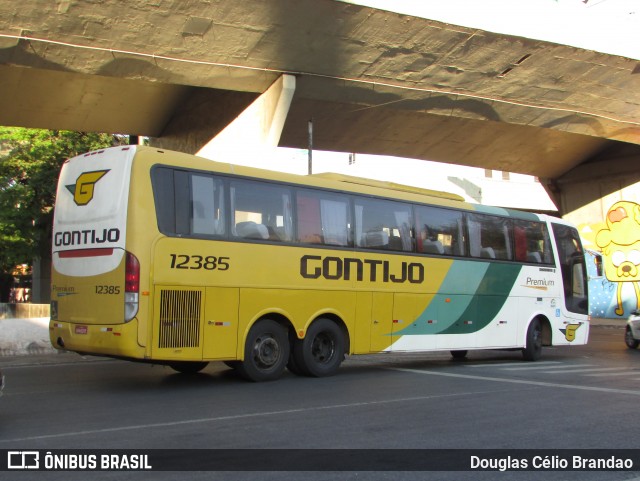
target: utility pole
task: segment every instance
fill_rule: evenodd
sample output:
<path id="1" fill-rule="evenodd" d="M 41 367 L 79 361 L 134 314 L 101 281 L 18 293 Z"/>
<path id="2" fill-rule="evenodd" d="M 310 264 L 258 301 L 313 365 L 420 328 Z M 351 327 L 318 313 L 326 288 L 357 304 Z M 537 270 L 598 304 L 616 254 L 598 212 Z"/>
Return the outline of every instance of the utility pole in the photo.
<path id="1" fill-rule="evenodd" d="M 308 175 L 312 175 L 312 163 L 313 141 L 313 118 L 311 118 L 308 122 Z"/>

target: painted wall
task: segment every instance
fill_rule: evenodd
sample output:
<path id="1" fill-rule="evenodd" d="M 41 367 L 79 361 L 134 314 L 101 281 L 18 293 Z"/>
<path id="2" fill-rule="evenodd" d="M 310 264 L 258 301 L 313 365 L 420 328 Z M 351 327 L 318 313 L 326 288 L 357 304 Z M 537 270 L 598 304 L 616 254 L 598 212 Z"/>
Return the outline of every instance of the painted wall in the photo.
<path id="1" fill-rule="evenodd" d="M 591 315 L 597 317 L 627 319 L 632 311 L 640 307 L 640 146 L 620 142 L 612 145 L 590 161 L 580 165 L 556 181 L 561 216 L 574 223 L 579 229 L 585 248 L 591 251 L 587 257 L 589 268 L 589 294 Z"/>
<path id="2" fill-rule="evenodd" d="M 582 224 L 578 226 L 586 246 L 590 249 L 587 253 L 589 281 L 590 314 L 595 317 L 618 318 L 627 318 L 632 311 L 640 308 L 640 203 L 633 201 L 623 200 L 614 203 L 608 208 L 603 221 Z"/>

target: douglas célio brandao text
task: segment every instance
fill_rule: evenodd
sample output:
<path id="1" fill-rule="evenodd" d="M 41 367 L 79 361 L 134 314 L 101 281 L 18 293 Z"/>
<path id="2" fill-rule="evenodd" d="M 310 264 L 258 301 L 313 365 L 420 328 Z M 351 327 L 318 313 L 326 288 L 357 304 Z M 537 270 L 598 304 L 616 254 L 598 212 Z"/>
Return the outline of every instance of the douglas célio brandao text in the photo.
<path id="1" fill-rule="evenodd" d="M 534 455 L 521 457 L 515 456 L 493 457 L 486 457 L 475 455 L 470 456 L 470 466 L 471 470 L 495 470 L 499 471 L 522 470 L 628 470 L 634 469 L 634 463 L 633 459 L 618 457 L 614 455 L 610 455 L 601 457 L 587 457 L 576 454 L 570 456 L 548 455 Z"/>

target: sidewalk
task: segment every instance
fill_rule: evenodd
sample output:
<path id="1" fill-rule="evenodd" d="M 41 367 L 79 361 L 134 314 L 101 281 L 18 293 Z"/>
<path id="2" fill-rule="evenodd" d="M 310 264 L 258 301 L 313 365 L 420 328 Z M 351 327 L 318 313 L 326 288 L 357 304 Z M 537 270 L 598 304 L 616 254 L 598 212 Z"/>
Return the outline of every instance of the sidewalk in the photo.
<path id="1" fill-rule="evenodd" d="M 0 357 L 23 355 L 37 355 L 52 354 L 57 352 L 51 345 L 49 339 L 49 317 L 43 317 L 41 318 L 18 318 L 0 319 Z"/>
<path id="2" fill-rule="evenodd" d="M 627 318 L 619 319 L 597 318 L 592 318 L 590 322 L 591 326 L 609 327 L 613 327 L 624 328 L 626 325 Z"/>

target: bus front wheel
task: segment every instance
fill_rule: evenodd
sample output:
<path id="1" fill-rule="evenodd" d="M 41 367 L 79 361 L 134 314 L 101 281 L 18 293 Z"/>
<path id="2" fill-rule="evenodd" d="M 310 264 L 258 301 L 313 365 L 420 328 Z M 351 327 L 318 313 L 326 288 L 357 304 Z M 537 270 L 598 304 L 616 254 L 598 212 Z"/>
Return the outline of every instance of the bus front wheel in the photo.
<path id="1" fill-rule="evenodd" d="M 525 347 L 522 351 L 524 360 L 529 361 L 536 361 L 541 357 L 542 349 L 542 326 L 539 319 L 535 318 L 530 324 L 527 332 L 526 343 Z"/>
<path id="2" fill-rule="evenodd" d="M 236 367 L 240 374 L 247 379 L 256 382 L 277 380 L 282 374 L 288 361 L 290 349 L 287 330 L 275 321 L 268 319 L 264 319 L 256 323 L 250 330 L 246 340 L 244 360 Z"/>
<path id="3" fill-rule="evenodd" d="M 295 340 L 293 347 L 293 353 L 294 364 L 300 373 L 308 376 L 319 377 L 329 376 L 335 374 L 344 359 L 345 349 L 345 343 L 343 331 L 336 323 L 329 319 L 321 318 L 312 323 L 303 340 Z"/>

